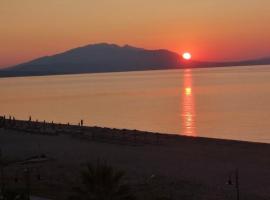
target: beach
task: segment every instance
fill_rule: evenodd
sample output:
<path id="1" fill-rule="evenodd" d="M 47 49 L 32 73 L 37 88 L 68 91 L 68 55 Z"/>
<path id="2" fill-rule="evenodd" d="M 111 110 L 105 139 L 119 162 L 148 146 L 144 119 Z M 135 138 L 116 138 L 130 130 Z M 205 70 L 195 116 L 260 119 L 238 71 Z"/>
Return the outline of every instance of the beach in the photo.
<path id="1" fill-rule="evenodd" d="M 78 132 L 79 125 L 70 128 L 75 133 L 59 133 L 49 134 L 17 130 L 6 128 L 0 128 L 0 145 L 3 157 L 9 163 L 5 168 L 7 175 L 6 181 L 12 181 L 14 170 L 18 174 L 21 167 L 15 163 L 33 156 L 43 154 L 52 160 L 38 165 L 41 175 L 44 176 L 43 182 L 37 183 L 33 179 L 33 192 L 40 193 L 55 199 L 61 199 L 67 196 L 71 188 L 79 179 L 79 175 L 85 164 L 99 160 L 103 160 L 114 167 L 125 171 L 129 182 L 133 185 L 135 193 L 141 196 L 146 194 L 149 196 L 157 194 L 174 197 L 174 199 L 236 199 L 235 173 L 238 168 L 240 199 L 270 199 L 270 161 L 269 157 L 270 149 L 270 144 L 245 142 L 173 135 L 158 134 L 131 130 L 124 130 L 93 127 L 84 127 Z M 230 178 L 232 185 L 227 184 Z"/>

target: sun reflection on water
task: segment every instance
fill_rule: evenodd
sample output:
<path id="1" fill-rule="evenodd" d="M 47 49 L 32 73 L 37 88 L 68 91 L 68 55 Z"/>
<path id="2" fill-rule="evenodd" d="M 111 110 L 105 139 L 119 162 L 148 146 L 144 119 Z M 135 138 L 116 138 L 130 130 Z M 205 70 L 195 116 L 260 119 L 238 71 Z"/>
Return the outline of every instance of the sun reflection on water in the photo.
<path id="1" fill-rule="evenodd" d="M 182 99 L 182 126 L 183 128 L 182 133 L 185 135 L 192 136 L 196 136 L 196 132 L 195 127 L 196 129 L 195 122 L 196 113 L 195 108 L 195 102 L 193 93 L 192 80 L 192 73 L 190 69 L 185 69 L 184 72 L 183 86 Z"/>

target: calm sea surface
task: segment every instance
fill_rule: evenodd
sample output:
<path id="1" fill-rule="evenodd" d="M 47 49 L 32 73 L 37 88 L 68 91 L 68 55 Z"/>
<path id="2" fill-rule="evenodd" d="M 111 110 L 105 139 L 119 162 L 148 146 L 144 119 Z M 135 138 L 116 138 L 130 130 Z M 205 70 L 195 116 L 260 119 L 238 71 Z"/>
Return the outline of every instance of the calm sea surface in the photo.
<path id="1" fill-rule="evenodd" d="M 21 119 L 26 119 L 30 116 L 34 119 L 77 124 L 82 118 L 85 124 L 109 127 L 133 129 L 196 136 L 264 142 L 270 143 L 270 66 L 255 66 L 251 67 L 237 67 L 219 68 L 154 71 L 118 73 L 92 74 L 14 78 L 0 78 L 0 115 L 11 115 Z"/>

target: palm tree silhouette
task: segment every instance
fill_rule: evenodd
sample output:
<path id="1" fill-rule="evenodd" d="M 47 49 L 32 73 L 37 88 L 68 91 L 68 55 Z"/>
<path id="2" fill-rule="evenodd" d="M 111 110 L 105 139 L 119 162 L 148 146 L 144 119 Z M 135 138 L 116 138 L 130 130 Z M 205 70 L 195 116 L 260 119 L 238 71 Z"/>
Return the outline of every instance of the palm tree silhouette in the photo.
<path id="1" fill-rule="evenodd" d="M 135 196 L 131 192 L 129 186 L 125 183 L 123 183 L 124 172 L 122 171 L 116 170 L 112 167 L 104 163 L 97 162 L 97 164 L 95 165 L 89 163 L 86 170 L 81 172 L 82 186 L 74 188 L 75 194 L 69 199 L 76 200 L 130 200 L 134 200 Z"/>

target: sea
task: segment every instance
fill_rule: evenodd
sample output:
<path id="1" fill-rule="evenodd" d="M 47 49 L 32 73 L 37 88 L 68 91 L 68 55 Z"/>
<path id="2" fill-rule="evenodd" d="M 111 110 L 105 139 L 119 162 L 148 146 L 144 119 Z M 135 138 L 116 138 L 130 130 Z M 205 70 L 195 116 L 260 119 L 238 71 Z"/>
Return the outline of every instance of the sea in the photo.
<path id="1" fill-rule="evenodd" d="M 204 137 L 270 143 L 270 65 L 263 66 L 250 66 L 232 67 L 185 69 L 161 70 L 130 72 L 87 74 L 6 78 L 0 78 L 0 115 L 13 116 L 17 119 L 28 119 L 30 115 L 32 120 L 76 124 L 83 120 L 85 125 L 126 129 L 134 129 L 169 134 L 185 135 L 195 137 Z"/>

